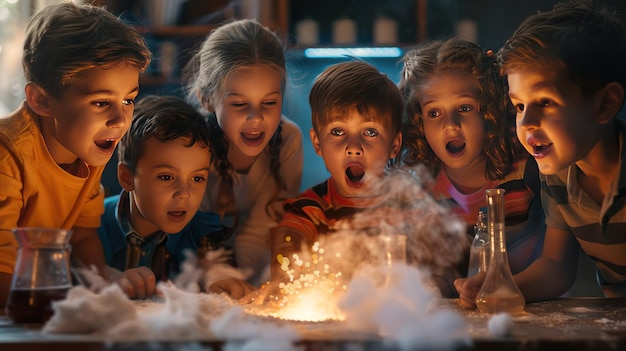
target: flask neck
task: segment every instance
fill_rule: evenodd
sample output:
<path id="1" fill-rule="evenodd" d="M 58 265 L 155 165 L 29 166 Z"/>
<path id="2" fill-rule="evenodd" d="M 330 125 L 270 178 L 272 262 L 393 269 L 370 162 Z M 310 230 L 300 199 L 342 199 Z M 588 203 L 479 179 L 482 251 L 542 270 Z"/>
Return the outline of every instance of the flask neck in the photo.
<path id="1" fill-rule="evenodd" d="M 505 221 L 504 206 L 504 189 L 490 189 L 486 191 L 486 198 L 488 207 L 487 216 L 487 228 L 489 235 L 491 247 L 492 255 L 500 257 L 506 257 Z"/>
<path id="2" fill-rule="evenodd" d="M 505 237 L 504 224 L 491 224 L 491 222 L 488 226 L 489 237 L 490 239 L 490 244 L 492 255 L 497 261 L 502 260 L 502 258 L 507 258 L 506 240 Z M 509 260 L 504 260 L 507 262 Z"/>

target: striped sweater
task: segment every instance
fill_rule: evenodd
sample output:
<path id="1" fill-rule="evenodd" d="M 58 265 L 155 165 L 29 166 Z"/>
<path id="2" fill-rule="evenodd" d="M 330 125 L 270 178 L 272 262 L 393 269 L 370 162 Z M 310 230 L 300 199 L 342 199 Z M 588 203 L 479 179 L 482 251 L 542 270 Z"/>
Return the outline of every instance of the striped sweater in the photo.
<path id="1" fill-rule="evenodd" d="M 544 216 L 539 194 L 539 187 L 538 170 L 534 158 L 530 157 L 519 161 L 514 166 L 514 170 L 501 180 L 489 181 L 480 189 L 470 194 L 464 194 L 458 191 L 449 179 L 443 169 L 437 174 L 433 188 L 433 192 L 437 199 L 464 219 L 468 227 L 468 232 L 473 234 L 473 226 L 476 222 L 478 212 L 481 207 L 487 207 L 485 195 L 486 190 L 492 188 L 505 188 L 505 206 L 506 240 L 510 266 L 514 274 L 520 272 L 532 263 L 541 253 L 545 231 Z"/>
<path id="2" fill-rule="evenodd" d="M 592 200 L 580 187 L 577 181 L 577 177 L 579 170 L 576 165 L 572 165 L 567 169 L 554 175 L 546 176 L 541 175 L 542 187 L 542 199 L 546 215 L 546 225 L 563 230 L 570 230 L 577 239 L 581 247 L 595 263 L 598 269 L 598 279 L 602 288 L 607 296 L 626 296 L 626 154 L 624 150 L 624 144 L 626 129 L 622 121 L 617 121 L 617 128 L 620 134 L 620 156 L 619 175 L 612 184 L 610 193 L 606 196 L 601 206 Z"/>

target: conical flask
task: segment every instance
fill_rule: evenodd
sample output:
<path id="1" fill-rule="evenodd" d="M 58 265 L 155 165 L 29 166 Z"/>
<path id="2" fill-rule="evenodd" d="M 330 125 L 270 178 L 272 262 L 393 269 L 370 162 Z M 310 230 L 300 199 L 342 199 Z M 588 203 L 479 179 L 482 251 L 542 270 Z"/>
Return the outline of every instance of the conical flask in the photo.
<path id="1" fill-rule="evenodd" d="M 491 256 L 485 280 L 478 294 L 475 302 L 479 310 L 484 313 L 496 313 L 505 312 L 513 315 L 520 314 L 524 311 L 525 301 L 521 292 L 515 282 L 510 269 L 506 248 L 505 231 L 504 200 L 505 189 L 486 189 L 486 197 L 488 208 L 487 212 L 488 220 L 488 229 L 490 237 Z"/>

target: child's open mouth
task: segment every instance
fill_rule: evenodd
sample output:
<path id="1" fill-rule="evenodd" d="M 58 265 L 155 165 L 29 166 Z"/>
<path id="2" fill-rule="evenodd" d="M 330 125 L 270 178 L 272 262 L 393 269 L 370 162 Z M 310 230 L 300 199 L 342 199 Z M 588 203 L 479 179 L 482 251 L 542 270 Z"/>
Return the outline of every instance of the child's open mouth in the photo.
<path id="1" fill-rule="evenodd" d="M 108 138 L 110 139 L 96 140 L 95 143 L 100 149 L 107 151 L 110 150 L 115 147 L 115 139 L 113 138 Z"/>
<path id="2" fill-rule="evenodd" d="M 451 156 L 454 157 L 458 157 L 462 155 L 465 148 L 466 144 L 463 140 L 457 139 L 449 141 L 446 145 L 446 149 Z"/>
<path id="3" fill-rule="evenodd" d="M 547 155 L 548 152 L 551 148 L 553 144 L 551 143 L 547 143 L 549 144 L 537 144 L 531 145 L 532 149 L 532 155 L 536 158 L 541 158 Z"/>
<path id="4" fill-rule="evenodd" d="M 184 220 L 185 219 L 186 211 L 171 211 L 167 213 L 169 219 L 175 222 L 180 222 Z"/>
<path id="5" fill-rule="evenodd" d="M 363 179 L 365 171 L 364 170 L 361 166 L 357 165 L 350 165 L 346 170 L 346 178 L 348 186 L 355 188 L 360 188 L 363 184 Z"/>
<path id="6" fill-rule="evenodd" d="M 263 142 L 264 138 L 264 132 L 260 131 L 258 132 L 243 132 L 241 133 L 241 137 L 244 143 L 250 146 L 255 146 L 259 145 Z"/>

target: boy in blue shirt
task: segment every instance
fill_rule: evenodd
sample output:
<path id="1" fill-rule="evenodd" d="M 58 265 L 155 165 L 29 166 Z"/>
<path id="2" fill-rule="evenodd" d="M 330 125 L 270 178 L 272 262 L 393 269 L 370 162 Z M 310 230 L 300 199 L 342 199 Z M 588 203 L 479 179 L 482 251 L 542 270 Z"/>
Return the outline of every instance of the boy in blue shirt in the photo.
<path id="1" fill-rule="evenodd" d="M 130 298 L 147 298 L 155 293 L 157 280 L 174 279 L 180 272 L 180 266 L 186 258 L 186 250 L 197 254 L 207 271 L 200 280 L 200 290 L 207 292 L 226 292 L 236 299 L 253 290 L 244 280 L 244 276 L 237 270 L 223 261 L 211 264 L 205 261 L 207 252 L 218 248 L 229 235 L 219 224 L 219 218 L 216 214 L 197 212 L 205 191 L 211 158 L 209 130 L 204 118 L 192 107 L 183 100 L 173 96 L 147 96 L 137 104 L 131 128 L 119 145 L 118 179 L 123 189 L 122 194 L 105 199 L 105 211 L 98 234 L 103 245 L 107 264 L 121 273 L 111 275 Z M 217 269 L 219 274 L 211 274 Z"/>

